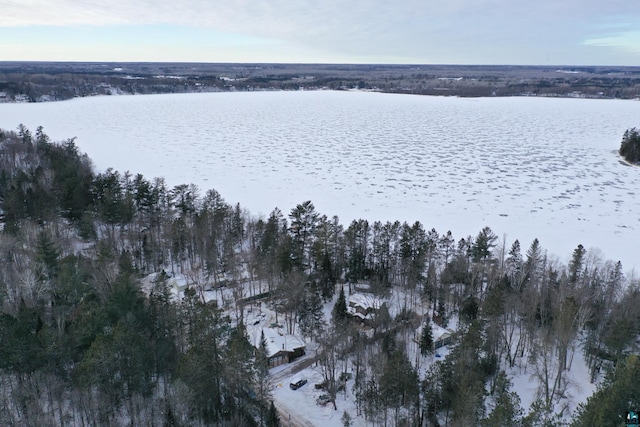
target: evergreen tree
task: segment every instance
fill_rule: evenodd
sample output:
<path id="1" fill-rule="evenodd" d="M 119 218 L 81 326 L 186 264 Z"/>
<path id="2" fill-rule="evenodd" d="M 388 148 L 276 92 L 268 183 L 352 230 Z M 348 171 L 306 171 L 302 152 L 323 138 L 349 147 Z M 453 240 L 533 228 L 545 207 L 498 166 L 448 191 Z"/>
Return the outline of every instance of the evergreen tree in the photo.
<path id="1" fill-rule="evenodd" d="M 115 410 L 118 406 L 119 401 L 131 402 L 134 395 L 139 394 L 148 396 L 153 386 L 151 379 L 153 360 L 149 351 L 150 343 L 147 337 L 140 332 L 138 326 L 134 324 L 129 319 L 118 322 L 111 333 L 98 336 L 84 356 L 76 370 L 77 374 L 83 385 L 89 387 L 96 386 L 109 401 Z"/>
<path id="2" fill-rule="evenodd" d="M 279 416 L 274 404 L 272 400 L 271 402 L 267 416 L 267 421 L 266 426 L 269 427 L 280 427 L 280 424 L 281 425 Z"/>
<path id="3" fill-rule="evenodd" d="M 447 231 L 447 233 L 442 235 L 438 243 L 439 251 L 444 258 L 444 265 L 446 266 L 449 262 L 449 260 L 454 251 L 455 247 L 455 240 L 453 236 L 451 231 Z"/>
<path id="4" fill-rule="evenodd" d="M 508 279 L 509 285 L 511 287 L 516 291 L 520 291 L 525 279 L 525 275 L 523 273 L 523 267 L 524 261 L 521 252 L 520 242 L 516 239 L 509 250 L 505 265 L 505 273 Z"/>
<path id="5" fill-rule="evenodd" d="M 267 342 L 263 331 L 261 331 L 261 335 L 259 345 L 255 353 L 255 361 L 254 365 L 255 373 L 255 387 L 254 387 L 258 401 L 260 416 L 260 425 L 264 426 L 267 418 L 268 402 L 271 397 L 269 390 L 269 375 L 268 352 Z"/>
<path id="6" fill-rule="evenodd" d="M 294 265 L 306 270 L 311 268 L 310 261 L 310 248 L 312 245 L 318 223 L 319 215 L 316 211 L 312 201 L 306 201 L 293 208 L 289 216 L 291 220 L 290 229 L 292 240 L 292 252 Z"/>
<path id="7" fill-rule="evenodd" d="M 428 378 L 433 384 L 427 389 L 430 399 L 436 398 L 431 404 L 442 411 L 453 411 L 453 425 L 478 425 L 484 410 L 484 397 L 485 391 L 484 384 L 492 370 L 490 361 L 483 349 L 484 345 L 483 334 L 480 322 L 476 320 L 457 334 L 459 339 L 443 362 L 436 363 Z"/>
<path id="8" fill-rule="evenodd" d="M 577 248 L 573 252 L 572 259 L 569 264 L 569 283 L 574 286 L 576 285 L 579 277 L 582 272 L 583 267 L 584 259 L 586 252 L 582 244 L 579 244 Z"/>
<path id="9" fill-rule="evenodd" d="M 424 272 L 426 268 L 428 260 L 427 255 L 431 256 L 432 252 L 432 240 L 427 241 L 427 236 L 420 222 L 415 222 L 413 226 L 409 226 L 406 222 L 403 223 L 400 235 L 400 256 L 401 268 L 403 279 L 403 284 L 412 289 L 424 281 Z M 433 238 L 433 235 L 429 235 Z"/>
<path id="10" fill-rule="evenodd" d="M 335 305 L 333 309 L 333 318 L 334 324 L 339 325 L 344 325 L 348 317 L 347 307 L 345 294 L 344 292 L 344 288 L 342 287 Z"/>
<path id="11" fill-rule="evenodd" d="M 623 360 L 619 361 L 617 366 L 607 377 L 603 383 L 593 395 L 587 399 L 586 403 L 579 405 L 576 415 L 571 425 L 577 427 L 589 425 L 590 426 L 619 427 L 626 411 L 640 408 L 640 395 L 637 390 L 640 382 L 640 358 L 636 355 L 632 355 Z"/>
<path id="12" fill-rule="evenodd" d="M 42 329 L 42 322 L 36 308 L 29 308 L 23 305 L 15 317 L 8 314 L 0 314 L 0 341 L 4 344 L 0 346 L 0 369 L 16 373 L 30 375 L 43 365 L 47 356 L 43 350 L 39 335 Z"/>
<path id="13" fill-rule="evenodd" d="M 224 376 L 231 395 L 235 397 L 235 401 L 239 408 L 249 406 L 242 403 L 245 399 L 245 395 L 249 392 L 253 377 L 254 347 L 249 343 L 245 326 L 241 318 L 236 327 L 231 330 L 226 346 L 224 358 L 225 360 L 224 368 L 225 366 Z"/>
<path id="14" fill-rule="evenodd" d="M 322 257 L 320 267 L 318 273 L 318 278 L 321 291 L 323 299 L 326 301 L 332 298 L 335 293 L 336 278 L 335 277 L 333 264 L 332 264 L 330 255 L 328 251 L 324 251 Z"/>
<path id="15" fill-rule="evenodd" d="M 152 335 L 156 372 L 160 375 L 167 375 L 164 380 L 168 381 L 168 374 L 173 373 L 178 360 L 177 337 L 177 312 L 175 304 L 172 303 L 172 296 L 168 284 L 168 277 L 163 269 L 156 277 L 153 282 L 151 291 L 149 295 L 149 308 L 151 329 Z"/>
<path id="16" fill-rule="evenodd" d="M 460 309 L 460 316 L 461 320 L 467 323 L 471 323 L 477 318 L 479 310 L 479 306 L 476 298 L 470 296 L 464 300 L 462 305 Z"/>
<path id="17" fill-rule="evenodd" d="M 347 411 L 344 411 L 342 416 L 341 419 L 342 423 L 344 427 L 350 427 L 352 422 L 352 419 L 350 415 Z"/>
<path id="18" fill-rule="evenodd" d="M 48 162 L 53 173 L 53 179 L 51 191 L 54 196 L 63 216 L 75 222 L 79 221 L 84 213 L 90 208 L 93 202 L 91 198 L 91 187 L 94 177 L 90 161 L 87 156 L 80 153 L 73 138 L 66 141 L 61 144 L 49 144 L 47 135 L 39 135 L 40 129 L 37 134 L 38 148 Z"/>
<path id="19" fill-rule="evenodd" d="M 95 177 L 92 188 L 92 192 L 94 196 L 94 201 L 96 206 L 97 212 L 104 223 L 114 226 L 122 221 L 124 212 L 124 197 L 120 174 L 108 168 L 104 173 Z"/>
<path id="20" fill-rule="evenodd" d="M 395 425 L 398 425 L 398 416 L 400 408 L 411 408 L 416 402 L 419 392 L 419 380 L 418 373 L 412 365 L 403 349 L 399 348 L 392 351 L 385 363 L 382 374 L 379 381 L 380 391 L 380 396 L 385 406 L 394 410 L 395 416 Z"/>
<path id="21" fill-rule="evenodd" d="M 538 239 L 535 238 L 527 251 L 525 265 L 526 282 L 533 286 L 537 286 L 541 278 L 543 257 L 542 249 Z"/>
<path id="22" fill-rule="evenodd" d="M 23 124 L 19 124 L 18 129 L 18 135 L 23 143 L 26 144 L 30 144 L 32 141 L 32 134 L 30 130 Z"/>
<path id="23" fill-rule="evenodd" d="M 628 162 L 636 164 L 640 162 L 640 132 L 637 128 L 632 128 L 625 131 L 621 144 L 619 151 L 620 155 L 624 157 Z"/>
<path id="24" fill-rule="evenodd" d="M 433 335 L 431 325 L 427 321 L 423 327 L 420 339 L 420 351 L 423 356 L 425 356 L 433 351 Z"/>
<path id="25" fill-rule="evenodd" d="M 43 126 L 39 126 L 36 130 L 36 144 L 40 147 L 45 145 L 49 143 L 50 140 L 48 136 L 44 131 L 44 130 Z"/>
<path id="26" fill-rule="evenodd" d="M 520 405 L 520 397 L 514 392 L 510 390 L 512 385 L 507 377 L 505 372 L 501 370 L 496 380 L 495 395 L 495 404 L 493 409 L 489 415 L 480 422 L 483 427 L 513 427 L 520 426 L 523 411 Z"/>
<path id="27" fill-rule="evenodd" d="M 484 227 L 479 233 L 474 242 L 471 249 L 471 252 L 474 262 L 483 262 L 487 260 L 491 257 L 493 248 L 495 247 L 495 243 L 498 238 L 489 227 Z"/>
<path id="28" fill-rule="evenodd" d="M 365 220 L 353 220 L 349 227 L 344 231 L 344 238 L 346 246 L 347 256 L 346 266 L 347 268 L 346 277 L 349 282 L 355 282 L 366 277 L 366 261 L 368 249 L 369 237 L 369 223 Z"/>
<path id="29" fill-rule="evenodd" d="M 47 278 L 52 279 L 57 275 L 58 269 L 58 262 L 60 254 L 48 233 L 42 231 L 38 233 L 36 245 L 36 259 L 43 265 Z"/>
<path id="30" fill-rule="evenodd" d="M 301 303 L 298 307 L 297 315 L 300 328 L 303 335 L 307 337 L 313 337 L 314 333 L 321 331 L 323 321 L 322 302 L 319 293 L 316 289 L 307 289 Z"/>

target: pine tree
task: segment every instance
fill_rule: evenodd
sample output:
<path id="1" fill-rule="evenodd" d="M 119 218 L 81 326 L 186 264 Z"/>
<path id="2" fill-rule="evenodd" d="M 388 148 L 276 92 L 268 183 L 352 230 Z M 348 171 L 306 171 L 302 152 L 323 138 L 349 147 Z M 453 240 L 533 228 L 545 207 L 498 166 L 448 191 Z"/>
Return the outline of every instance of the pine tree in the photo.
<path id="1" fill-rule="evenodd" d="M 349 413 L 345 411 L 344 411 L 342 416 L 341 419 L 342 422 L 344 427 L 350 427 L 352 422 L 352 419 Z"/>
<path id="2" fill-rule="evenodd" d="M 471 249 L 471 252 L 474 262 L 483 262 L 489 259 L 492 254 L 492 250 L 495 246 L 495 242 L 498 238 L 489 227 L 484 227 L 479 233 L 474 242 Z"/>
<path id="3" fill-rule="evenodd" d="M 271 402 L 267 416 L 267 421 L 266 426 L 269 427 L 280 427 L 281 423 L 280 424 L 280 419 L 274 404 L 272 400 Z"/>
<path id="4" fill-rule="evenodd" d="M 519 241 L 515 240 L 510 249 L 508 255 L 509 255 L 506 261 L 506 274 L 509 281 L 509 285 L 516 290 L 520 290 L 525 277 L 523 273 L 523 260 L 521 252 L 521 247 Z"/>
<path id="5" fill-rule="evenodd" d="M 527 283 L 533 286 L 537 285 L 541 277 L 541 275 L 543 256 L 542 249 L 540 245 L 539 240 L 535 238 L 527 251 L 526 257 L 525 268 L 525 272 Z"/>
<path id="6" fill-rule="evenodd" d="M 333 312 L 333 320 L 336 325 L 340 325 L 344 324 L 348 316 L 346 301 L 345 293 L 344 292 L 344 288 L 341 288 L 338 299 L 334 307 Z"/>
<path id="7" fill-rule="evenodd" d="M 314 333 L 320 331 L 322 328 L 323 321 L 322 302 L 317 288 L 311 290 L 307 290 L 301 303 L 298 307 L 297 314 L 300 328 L 304 336 L 313 337 Z"/>
<path id="8" fill-rule="evenodd" d="M 149 310 L 152 338 L 154 345 L 154 354 L 157 373 L 166 375 L 173 372 L 177 363 L 178 349 L 176 345 L 177 323 L 176 305 L 172 303 L 172 295 L 168 283 L 169 277 L 163 269 L 153 281 L 151 291 L 149 295 Z"/>
<path id="9" fill-rule="evenodd" d="M 226 385 L 236 394 L 236 398 L 240 403 L 252 375 L 254 348 L 249 342 L 245 326 L 241 318 L 236 327 L 231 330 L 226 346 L 225 376 L 230 383 Z"/>
<path id="10" fill-rule="evenodd" d="M 293 208 L 289 216 L 291 220 L 290 229 L 290 233 L 293 240 L 293 250 L 292 252 L 294 264 L 304 270 L 310 268 L 310 252 L 309 250 L 312 245 L 319 219 L 319 215 L 316 211 L 312 201 L 306 201 Z"/>
<path id="11" fill-rule="evenodd" d="M 318 274 L 322 296 L 325 301 L 331 299 L 335 293 L 335 289 L 336 279 L 334 273 L 334 268 L 332 264 L 330 255 L 328 251 L 324 251 L 322 256 L 320 268 Z"/>
<path id="12" fill-rule="evenodd" d="M 382 373 L 379 380 L 380 392 L 380 397 L 384 406 L 394 410 L 395 418 L 395 425 L 399 424 L 399 412 L 401 408 L 411 408 L 414 404 L 419 393 L 419 377 L 417 372 L 409 360 L 403 348 L 397 348 L 391 352 L 384 365 Z"/>
<path id="13" fill-rule="evenodd" d="M 422 355 L 425 356 L 433 351 L 433 335 L 431 325 L 427 322 L 424 326 L 422 330 L 420 341 L 420 350 Z"/>
<path id="14" fill-rule="evenodd" d="M 258 399 L 261 403 L 260 408 L 260 415 L 261 425 L 264 425 L 265 418 L 265 410 L 267 406 L 267 402 L 271 396 L 269 390 L 269 372 L 268 351 L 267 342 L 263 331 L 262 330 L 259 345 L 255 353 L 255 389 Z"/>
<path id="15" fill-rule="evenodd" d="M 611 371 L 603 383 L 593 395 L 587 399 L 586 403 L 580 404 L 573 421 L 572 426 L 608 426 L 615 427 L 620 425 L 620 417 L 624 416 L 625 412 L 633 409 L 640 408 L 640 396 L 637 391 L 640 380 L 640 358 L 636 355 L 630 355 L 625 359 L 619 361 L 614 370 Z"/>
<path id="16" fill-rule="evenodd" d="M 31 132 L 25 125 L 21 124 L 19 124 L 18 129 L 18 135 L 24 144 L 30 144 L 32 141 L 32 136 Z"/>
<path id="17" fill-rule="evenodd" d="M 621 144 L 619 151 L 620 155 L 624 157 L 628 162 L 633 163 L 640 163 L 640 133 L 637 128 L 632 128 L 625 131 Z"/>
<path id="18" fill-rule="evenodd" d="M 581 243 L 573 252 L 572 259 L 569 264 L 569 280 L 570 284 L 575 286 L 579 277 L 582 272 L 583 264 L 586 251 Z"/>
<path id="19" fill-rule="evenodd" d="M 41 263 L 44 268 L 43 274 L 44 272 L 46 274 L 46 278 L 51 279 L 56 276 L 59 268 L 58 264 L 59 256 L 60 256 L 59 252 L 56 248 L 54 243 L 50 237 L 46 232 L 43 231 L 38 234 L 36 245 L 36 259 Z M 45 280 L 45 277 L 41 278 Z"/>
<path id="20" fill-rule="evenodd" d="M 523 414 L 523 410 L 520 406 L 520 398 L 516 392 L 511 391 L 512 382 L 507 377 L 505 372 L 501 371 L 498 375 L 496 380 L 495 405 L 489 416 L 481 421 L 482 427 L 514 427 L 519 425 Z"/>

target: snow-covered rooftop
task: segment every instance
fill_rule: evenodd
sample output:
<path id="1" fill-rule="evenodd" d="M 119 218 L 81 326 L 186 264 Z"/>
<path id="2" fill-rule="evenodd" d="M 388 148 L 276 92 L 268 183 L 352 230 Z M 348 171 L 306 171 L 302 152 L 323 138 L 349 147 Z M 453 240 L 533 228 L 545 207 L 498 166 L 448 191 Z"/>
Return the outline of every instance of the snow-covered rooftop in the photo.
<path id="1" fill-rule="evenodd" d="M 283 350 L 291 352 L 298 348 L 305 347 L 305 343 L 299 336 L 282 333 L 280 329 L 268 328 L 262 328 L 267 344 L 268 356 L 271 357 Z M 255 341 L 259 346 L 259 339 Z"/>
<path id="2" fill-rule="evenodd" d="M 354 293 L 349 296 L 348 301 L 348 306 L 359 306 L 365 309 L 369 309 L 370 308 L 376 310 L 380 308 L 384 304 L 383 300 L 375 296 L 368 294 Z"/>
<path id="3" fill-rule="evenodd" d="M 433 341 L 436 341 L 446 335 L 451 335 L 451 331 L 440 326 L 434 323 L 431 324 L 432 331 L 432 335 Z"/>

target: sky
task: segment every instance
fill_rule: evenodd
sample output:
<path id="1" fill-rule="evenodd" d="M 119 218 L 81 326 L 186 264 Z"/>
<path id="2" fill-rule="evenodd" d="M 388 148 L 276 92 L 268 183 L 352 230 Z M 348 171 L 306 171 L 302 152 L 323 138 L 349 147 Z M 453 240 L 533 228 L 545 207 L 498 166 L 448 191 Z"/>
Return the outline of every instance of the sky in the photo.
<path id="1" fill-rule="evenodd" d="M 14 61 L 207 62 L 351 63 L 564 65 L 640 65 L 640 3 L 636 0 L 395 0 L 227 0 L 0 0 L 0 61 Z"/>

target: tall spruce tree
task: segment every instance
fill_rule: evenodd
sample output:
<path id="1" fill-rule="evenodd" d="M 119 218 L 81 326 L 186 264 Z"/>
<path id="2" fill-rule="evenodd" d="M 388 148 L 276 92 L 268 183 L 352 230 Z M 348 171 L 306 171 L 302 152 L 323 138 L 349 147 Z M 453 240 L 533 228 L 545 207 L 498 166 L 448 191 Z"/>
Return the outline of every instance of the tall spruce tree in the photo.
<path id="1" fill-rule="evenodd" d="M 419 345 L 421 354 L 424 356 L 433 352 L 433 335 L 431 326 L 429 322 L 424 324 L 422 331 Z"/>
<path id="2" fill-rule="evenodd" d="M 260 425 L 264 426 L 267 420 L 268 407 L 268 403 L 271 397 L 271 394 L 269 390 L 269 373 L 268 348 L 266 339 L 263 331 L 261 331 L 260 341 L 255 353 L 255 360 L 254 364 L 255 374 L 255 384 L 254 388 L 256 396 L 259 401 L 259 407 Z"/>
<path id="3" fill-rule="evenodd" d="M 276 409 L 273 401 L 271 401 L 267 417 L 267 421 L 266 426 L 269 427 L 280 427 L 281 423 L 280 424 L 280 419 L 278 413 Z"/>
<path id="4" fill-rule="evenodd" d="M 333 320 L 336 325 L 343 325 L 347 319 L 348 315 L 347 308 L 346 299 L 343 286 L 342 287 L 332 313 L 333 317 Z"/>
<path id="5" fill-rule="evenodd" d="M 584 259 L 586 252 L 582 244 L 579 244 L 573 252 L 572 259 L 569 264 L 569 282 L 572 286 L 576 285 L 583 268 Z"/>

